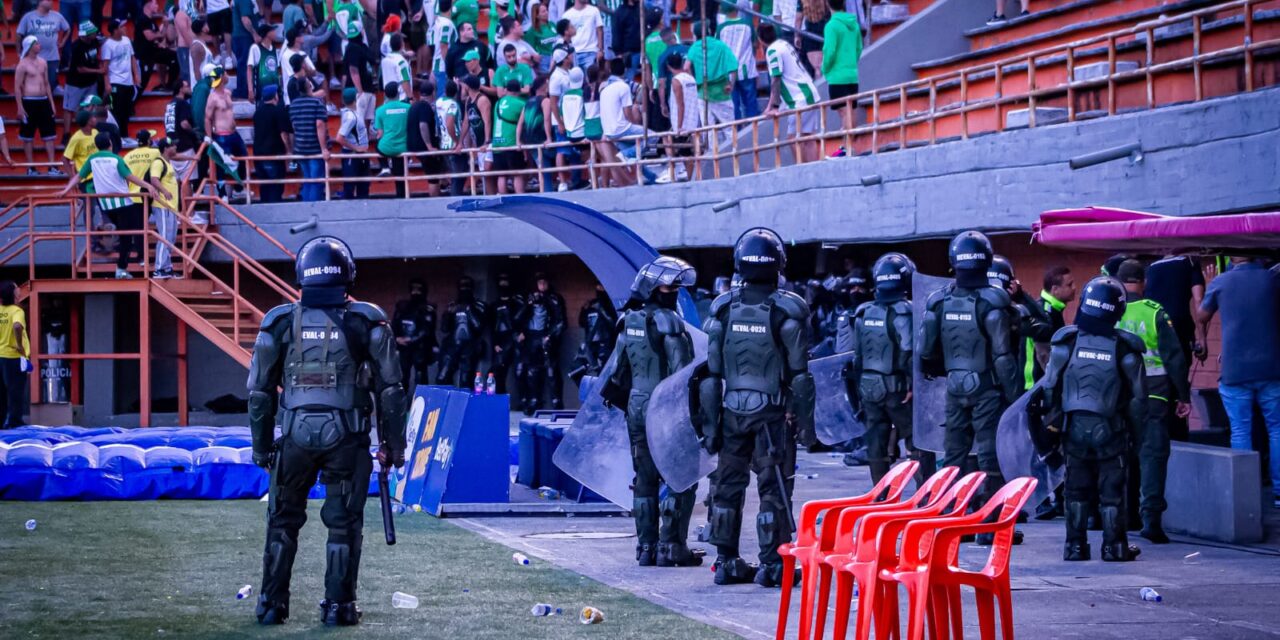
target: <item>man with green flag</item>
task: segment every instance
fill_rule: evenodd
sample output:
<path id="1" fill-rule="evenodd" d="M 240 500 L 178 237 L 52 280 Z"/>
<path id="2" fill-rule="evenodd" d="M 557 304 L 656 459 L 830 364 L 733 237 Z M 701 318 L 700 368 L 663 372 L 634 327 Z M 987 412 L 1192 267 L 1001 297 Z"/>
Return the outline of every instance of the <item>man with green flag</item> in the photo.
<path id="1" fill-rule="evenodd" d="M 702 36 L 690 46 L 686 56 L 690 63 L 704 109 L 703 126 L 731 122 L 735 119 L 732 99 L 733 87 L 737 81 L 738 61 L 732 50 L 722 41 L 708 33 L 710 26 L 705 21 L 694 25 L 694 34 Z M 733 128 L 726 127 L 717 131 L 719 148 L 723 149 L 731 144 L 734 134 Z"/>

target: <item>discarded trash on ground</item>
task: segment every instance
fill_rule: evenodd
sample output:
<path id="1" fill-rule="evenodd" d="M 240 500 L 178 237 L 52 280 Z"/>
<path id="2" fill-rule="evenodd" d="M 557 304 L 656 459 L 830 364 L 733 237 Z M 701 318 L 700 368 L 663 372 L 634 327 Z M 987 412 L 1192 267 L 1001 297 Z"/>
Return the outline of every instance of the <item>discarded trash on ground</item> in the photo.
<path id="1" fill-rule="evenodd" d="M 591 606 L 587 606 L 582 609 L 578 620 L 585 625 L 602 623 L 604 620 L 604 615 L 602 611 Z"/>
<path id="2" fill-rule="evenodd" d="M 393 608 L 404 609 L 416 609 L 419 605 L 419 599 L 415 596 L 397 591 L 392 594 L 392 604 Z"/>

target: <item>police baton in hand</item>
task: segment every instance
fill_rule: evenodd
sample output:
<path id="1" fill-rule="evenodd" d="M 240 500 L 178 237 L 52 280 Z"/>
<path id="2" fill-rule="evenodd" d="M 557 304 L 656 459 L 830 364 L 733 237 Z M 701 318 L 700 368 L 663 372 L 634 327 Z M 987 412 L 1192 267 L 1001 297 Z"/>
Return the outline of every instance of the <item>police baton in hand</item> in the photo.
<path id="1" fill-rule="evenodd" d="M 378 483 L 381 507 L 382 518 L 384 529 L 386 544 L 390 546 L 396 544 L 396 535 L 391 503 L 391 498 L 389 488 L 389 466 L 383 464 L 378 473 Z"/>

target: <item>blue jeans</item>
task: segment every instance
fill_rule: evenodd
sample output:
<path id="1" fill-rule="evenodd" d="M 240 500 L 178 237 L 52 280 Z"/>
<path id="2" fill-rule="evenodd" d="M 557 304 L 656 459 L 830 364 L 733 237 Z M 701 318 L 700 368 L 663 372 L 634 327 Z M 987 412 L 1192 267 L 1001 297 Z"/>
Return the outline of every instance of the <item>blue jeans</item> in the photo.
<path id="1" fill-rule="evenodd" d="M 646 132 L 642 126 L 632 123 L 628 130 L 619 136 L 613 136 L 609 137 L 623 158 L 630 160 L 638 160 L 640 153 L 640 145 L 633 139 L 622 139 L 642 135 Z M 647 184 L 652 184 L 656 178 L 656 174 L 647 166 L 642 166 L 641 171 Z M 611 162 L 612 159 L 605 159 Z"/>
<path id="2" fill-rule="evenodd" d="M 300 188 L 300 197 L 302 201 L 319 201 L 324 199 L 324 184 L 318 180 L 324 176 L 326 168 L 325 162 L 322 158 L 303 159 L 298 162 L 305 181 Z"/>
<path id="3" fill-rule="evenodd" d="M 576 52 L 574 55 L 574 60 L 575 66 L 582 68 L 585 72 L 588 68 L 596 65 L 597 53 L 595 52 Z"/>
<path id="4" fill-rule="evenodd" d="M 1231 385 L 1220 383 L 1219 388 L 1222 401 L 1230 423 L 1232 449 L 1252 450 L 1253 406 L 1255 402 L 1260 406 L 1267 433 L 1270 450 L 1270 464 L 1269 475 L 1271 480 L 1273 494 L 1280 498 L 1280 380 L 1267 380 Z"/>
<path id="5" fill-rule="evenodd" d="M 344 178 L 364 178 L 369 176 L 370 161 L 366 158 L 343 158 L 342 163 L 342 174 Z M 350 181 L 344 183 L 342 195 L 344 199 L 364 199 L 368 198 L 370 183 L 363 181 Z"/>
<path id="6" fill-rule="evenodd" d="M 231 42 L 233 53 L 236 59 L 237 82 L 235 88 L 232 93 L 232 98 L 242 99 L 246 99 L 248 95 L 247 66 L 247 60 L 248 54 L 253 44 L 253 39 L 246 37 L 233 37 Z"/>
<path id="7" fill-rule="evenodd" d="M 277 180 L 285 178 L 285 161 L 265 161 L 257 163 L 257 170 L 260 179 L 271 180 Z M 281 202 L 284 188 L 284 183 L 264 184 L 260 186 L 260 197 L 262 202 L 267 203 Z"/>
<path id="8" fill-rule="evenodd" d="M 435 97 L 438 99 L 445 95 L 446 87 L 449 80 L 447 73 L 442 71 L 436 71 L 438 72 L 433 72 L 436 89 Z"/>
<path id="9" fill-rule="evenodd" d="M 756 116 L 760 114 L 759 101 L 756 78 L 741 79 L 733 85 L 733 90 L 731 95 L 734 106 L 735 119 L 742 119 Z"/>

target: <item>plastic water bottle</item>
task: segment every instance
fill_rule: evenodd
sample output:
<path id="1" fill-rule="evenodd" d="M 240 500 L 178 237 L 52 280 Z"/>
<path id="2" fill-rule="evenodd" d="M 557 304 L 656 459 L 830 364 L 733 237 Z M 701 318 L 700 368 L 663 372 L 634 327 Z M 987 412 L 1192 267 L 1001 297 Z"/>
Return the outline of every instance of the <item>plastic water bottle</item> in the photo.
<path id="1" fill-rule="evenodd" d="M 419 599 L 415 596 L 397 591 L 392 594 L 392 604 L 393 608 L 406 609 L 416 609 L 419 605 Z"/>
<path id="2" fill-rule="evenodd" d="M 1154 602 L 1162 602 L 1162 596 L 1154 589 L 1150 587 L 1143 587 L 1140 591 L 1140 596 L 1143 601 Z"/>
<path id="3" fill-rule="evenodd" d="M 512 555 L 513 561 L 517 564 L 526 566 L 530 564 L 529 558 L 521 553 L 517 552 Z"/>
<path id="4" fill-rule="evenodd" d="M 532 606 L 530 611 L 532 616 L 539 617 L 543 617 L 559 615 L 563 612 L 562 608 L 544 603 L 539 603 Z"/>
<path id="5" fill-rule="evenodd" d="M 405 505 L 397 503 L 392 505 L 392 512 L 397 515 L 400 515 L 406 513 L 407 509 Z"/>
<path id="6" fill-rule="evenodd" d="M 586 625 L 603 623 L 604 619 L 604 615 L 602 611 L 594 607 L 586 606 L 581 611 L 579 618 L 580 623 Z"/>
<path id="7" fill-rule="evenodd" d="M 813 474 L 805 474 L 800 476 L 801 478 L 806 479 L 817 479 L 820 475 L 816 473 L 811 473 Z"/>
<path id="8" fill-rule="evenodd" d="M 489 372 L 485 385 L 485 391 L 487 395 L 496 395 L 496 379 L 493 373 Z"/>
<path id="9" fill-rule="evenodd" d="M 477 371 L 473 383 L 473 391 L 474 395 L 480 395 L 484 393 L 485 389 L 484 382 L 485 382 L 480 371 Z"/>
<path id="10" fill-rule="evenodd" d="M 546 500 L 556 500 L 560 499 L 561 495 L 560 491 L 546 486 L 543 486 L 538 489 L 537 493 L 540 498 Z"/>
<path id="11" fill-rule="evenodd" d="M 239 589 L 236 594 L 236 600 L 243 600 L 251 597 L 253 589 L 252 585 L 246 584 Z"/>
<path id="12" fill-rule="evenodd" d="M 37 527 L 37 521 L 34 519 L 30 519 L 25 522 L 25 529 L 28 531 L 34 531 Z"/>

